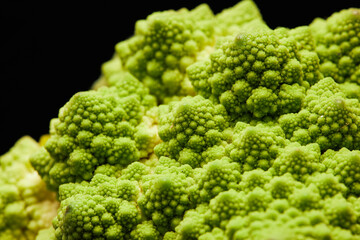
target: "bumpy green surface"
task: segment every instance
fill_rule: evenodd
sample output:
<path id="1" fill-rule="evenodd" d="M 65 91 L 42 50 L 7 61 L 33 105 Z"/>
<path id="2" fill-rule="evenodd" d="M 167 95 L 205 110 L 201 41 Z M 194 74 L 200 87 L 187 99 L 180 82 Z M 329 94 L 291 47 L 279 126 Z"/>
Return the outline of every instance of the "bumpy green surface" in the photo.
<path id="1" fill-rule="evenodd" d="M 353 8 L 351 9 L 345 9 L 332 15 L 327 20 L 318 18 L 312 23 L 310 25 L 316 44 L 316 50 L 321 62 L 321 70 L 325 76 L 329 76 L 339 83 L 348 82 L 353 82 L 360 83 L 360 70 L 359 66 L 360 62 L 360 41 L 359 37 L 360 25 L 360 10 Z"/>
<path id="2" fill-rule="evenodd" d="M 287 136 L 293 141 L 299 142 L 303 144 L 314 142 L 318 143 L 323 151 L 329 149 L 339 149 L 343 147 L 350 149 L 359 149 L 360 137 L 359 125 L 360 123 L 360 108 L 359 101 L 354 98 L 349 98 L 342 92 L 340 87 L 333 79 L 328 77 L 321 80 L 307 91 L 307 95 L 304 99 L 303 109 L 297 113 L 282 115 L 279 120 L 280 125 L 284 130 Z"/>
<path id="3" fill-rule="evenodd" d="M 267 28 L 263 22 L 260 13 L 255 4 L 251 1 L 245 0 L 233 7 L 226 10 L 215 16 L 207 4 L 203 4 L 190 11 L 186 9 L 182 9 L 178 11 L 168 10 L 170 11 L 156 12 L 150 15 L 145 19 L 136 22 L 134 36 L 124 41 L 120 42 L 116 45 L 116 54 L 113 60 L 103 66 L 105 77 L 108 83 L 112 73 L 123 70 L 128 71 L 144 83 L 145 86 L 149 88 L 151 94 L 157 96 L 159 102 L 167 102 L 175 96 L 181 96 L 196 95 L 187 75 L 187 67 L 207 55 L 211 51 L 218 37 L 236 34 L 240 29 L 253 26 Z"/>
<path id="4" fill-rule="evenodd" d="M 301 26 L 291 29 L 280 27 L 271 30 L 264 22 L 255 4 L 250 0 L 244 0 L 232 7 L 215 15 L 205 3 L 192 10 L 185 9 L 157 12 L 136 23 L 134 35 L 116 45 L 114 57 L 102 65 L 102 77 L 93 90 L 77 93 L 60 109 L 58 117 L 51 121 L 49 138 L 44 146 L 31 156 L 30 162 L 61 203 L 51 228 L 41 231 L 37 240 L 109 239 L 170 240 L 279 239 L 360 240 L 360 113 L 359 93 L 360 35 L 360 9 L 344 9 L 325 19 L 316 19 L 308 26 Z M 0 199 L 0 211 L 16 215 L 15 207 L 8 203 L 16 191 L 8 188 Z"/>
<path id="5" fill-rule="evenodd" d="M 194 97 L 186 97 L 178 102 L 173 102 L 165 106 L 161 106 L 159 110 L 160 115 L 159 124 L 159 136 L 164 141 L 155 147 L 155 153 L 159 156 L 166 156 L 177 159 L 181 164 L 188 164 L 192 167 L 197 167 L 202 165 L 209 161 L 213 160 L 213 155 L 219 155 L 223 148 L 221 146 L 224 139 L 225 138 L 223 132 L 228 125 L 226 111 L 222 105 L 215 105 L 209 100 L 205 99 L 200 96 Z"/>
<path id="6" fill-rule="evenodd" d="M 52 120 L 49 139 L 46 143 L 44 148 L 31 158 L 31 163 L 43 177 L 49 188 L 55 190 L 63 183 L 74 182 L 91 179 L 95 170 L 100 166 L 108 164 L 113 165 L 125 166 L 142 158 L 146 158 L 153 152 L 153 148 L 158 141 L 157 130 L 152 127 L 154 120 L 151 115 L 146 116 L 147 111 L 156 104 L 155 98 L 148 94 L 148 90 L 132 75 L 124 73 L 116 75 L 116 84 L 110 88 L 105 87 L 96 91 L 80 92 L 73 96 L 70 100 L 59 112 L 59 117 Z"/>
<path id="7" fill-rule="evenodd" d="M 56 200 L 54 193 L 47 190 L 44 181 L 42 181 L 39 175 L 30 164 L 29 157 L 37 151 L 41 146 L 29 136 L 24 136 L 16 142 L 14 146 L 5 154 L 0 157 L 0 239 L 9 240 L 15 239 L 24 240 L 30 240 L 35 238 L 40 230 L 47 228 L 51 225 L 52 220 L 56 214 L 57 208 L 59 204 Z"/>
<path id="8" fill-rule="evenodd" d="M 236 119 L 243 119 L 246 115 L 250 118 L 262 118 L 266 116 L 277 116 L 285 113 L 296 112 L 300 109 L 302 100 L 308 87 L 318 81 L 322 76 L 319 70 L 319 60 L 317 55 L 312 51 L 307 50 L 313 48 L 313 41 L 308 40 L 310 32 L 307 28 L 302 27 L 297 29 L 289 30 L 282 28 L 275 30 L 268 30 L 256 29 L 250 32 L 241 32 L 235 37 L 226 38 L 206 60 L 200 61 L 192 65 L 188 69 L 189 77 L 196 91 L 203 96 L 224 105 L 229 114 Z"/>

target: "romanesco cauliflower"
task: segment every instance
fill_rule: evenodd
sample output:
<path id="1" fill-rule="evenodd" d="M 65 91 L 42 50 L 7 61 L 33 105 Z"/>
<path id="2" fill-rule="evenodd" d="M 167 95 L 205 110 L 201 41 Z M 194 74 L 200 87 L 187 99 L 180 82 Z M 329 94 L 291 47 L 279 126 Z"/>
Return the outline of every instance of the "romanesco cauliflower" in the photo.
<path id="1" fill-rule="evenodd" d="M 0 239 L 24 239 L 51 240 L 99 239 L 170 240 L 312 239 L 353 240 L 360 238 L 360 9 L 344 9 L 325 19 L 316 18 L 311 24 L 290 29 L 283 27 L 272 29 L 267 26 L 253 0 L 243 0 L 234 6 L 215 15 L 207 4 L 203 4 L 191 10 L 185 9 L 156 12 L 137 22 L 133 36 L 116 44 L 114 56 L 102 66 L 102 76 L 92 89 L 75 94 L 60 110 L 58 117 L 50 121 L 50 129 L 42 147 L 27 148 L 17 147 L 0 160 L 2 168 L 0 172 Z"/>
<path id="2" fill-rule="evenodd" d="M 51 224 L 52 220 L 56 215 L 59 203 L 56 199 L 55 193 L 46 189 L 45 183 L 31 165 L 28 158 L 39 149 L 40 145 L 29 136 L 24 136 L 16 142 L 14 146 L 5 154 L 0 157 L 0 239 L 9 240 L 17 239 L 22 240 L 28 240 L 35 239 L 40 230 L 48 228 Z"/>

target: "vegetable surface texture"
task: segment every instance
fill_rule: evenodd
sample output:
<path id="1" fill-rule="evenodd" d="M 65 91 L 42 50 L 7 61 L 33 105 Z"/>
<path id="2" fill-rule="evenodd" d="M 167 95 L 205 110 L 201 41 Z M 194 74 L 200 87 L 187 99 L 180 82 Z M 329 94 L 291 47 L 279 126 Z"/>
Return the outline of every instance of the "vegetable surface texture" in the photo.
<path id="1" fill-rule="evenodd" d="M 243 0 L 234 6 L 215 14 L 206 3 L 195 8 L 156 12 L 136 22 L 133 36 L 116 44 L 113 57 L 103 64 L 101 76 L 88 91 L 77 92 L 60 110 L 57 117 L 51 120 L 48 134 L 38 143 L 29 137 L 22 138 L 9 152 L 0 158 L 0 239 L 74 240 L 78 239 L 111 240 L 131 239 L 138 240 L 240 240 L 244 239 L 311 240 L 355 240 L 360 238 L 360 9 L 353 8 L 341 10 L 324 19 L 314 19 L 309 25 L 292 28 L 279 27 L 272 29 L 267 26 L 254 2 L 250 0 Z"/>

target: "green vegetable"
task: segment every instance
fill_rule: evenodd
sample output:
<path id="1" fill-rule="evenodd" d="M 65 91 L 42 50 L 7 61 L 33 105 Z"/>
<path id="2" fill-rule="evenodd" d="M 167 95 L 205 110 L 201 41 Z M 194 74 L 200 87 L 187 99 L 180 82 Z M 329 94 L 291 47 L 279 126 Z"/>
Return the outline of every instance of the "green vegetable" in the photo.
<path id="1" fill-rule="evenodd" d="M 347 98 L 345 93 L 341 91 L 341 87 L 332 78 L 328 77 L 321 80 L 309 89 L 305 98 L 302 109 L 297 113 L 288 114 L 282 115 L 279 119 L 280 126 L 284 129 L 285 133 L 291 140 L 302 144 L 306 144 L 310 142 L 315 142 L 319 144 L 322 151 L 329 149 L 338 149 L 345 147 L 351 150 L 355 149 L 359 149 L 360 138 L 360 133 L 358 127 L 360 123 L 360 107 L 358 99 L 351 98 Z"/>
<path id="2" fill-rule="evenodd" d="M 234 120 L 248 118 L 262 118 L 266 116 L 277 116 L 285 113 L 296 112 L 300 109 L 305 90 L 320 79 L 322 75 L 319 70 L 319 60 L 315 52 L 307 50 L 313 48 L 313 41 L 308 40 L 311 33 L 307 28 L 302 27 L 297 29 L 289 30 L 283 28 L 271 30 L 256 29 L 250 32 L 241 32 L 235 37 L 231 36 L 223 40 L 211 55 L 206 59 L 189 66 L 188 71 L 190 80 L 199 94 L 223 105 Z"/>
<path id="3" fill-rule="evenodd" d="M 0 157 L 0 239 L 8 240 L 17 239 L 26 240 L 35 238 L 40 230 L 50 227 L 52 220 L 56 215 L 59 203 L 56 199 L 55 194 L 46 189 L 46 185 L 31 165 L 28 158 L 39 149 L 40 145 L 29 136 L 24 136 L 16 142 L 14 146 L 9 151 Z"/>
<path id="4" fill-rule="evenodd" d="M 112 88 L 104 87 L 96 91 L 80 92 L 74 95 L 70 100 L 59 112 L 59 117 L 51 121 L 50 137 L 43 148 L 29 160 L 43 177 L 49 188 L 56 191 L 61 184 L 86 180 L 91 180 L 94 171 L 99 167 L 107 164 L 125 166 L 142 158 L 146 158 L 153 152 L 153 148 L 159 141 L 156 127 L 152 127 L 155 120 L 151 114 L 147 115 L 147 111 L 156 105 L 156 100 L 140 82 L 129 73 L 123 73 L 111 77 L 116 79 L 116 83 Z"/>
<path id="5" fill-rule="evenodd" d="M 220 151 L 225 137 L 223 132 L 229 124 L 227 120 L 227 115 L 226 111 L 222 105 L 215 105 L 209 100 L 205 99 L 200 96 L 194 97 L 185 97 L 180 101 L 176 102 L 172 102 L 168 105 L 163 105 L 159 107 L 160 118 L 159 121 L 159 136 L 164 141 L 155 147 L 155 153 L 159 156 L 166 156 L 177 159 L 181 164 L 188 164 L 192 167 L 197 167 L 203 165 L 208 161 L 213 160 L 211 156 L 207 153 L 211 150 L 211 153 Z"/>
<path id="6" fill-rule="evenodd" d="M 134 36 L 116 44 L 114 57 L 102 65 L 102 77 L 91 90 L 77 93 L 60 109 L 58 117 L 51 121 L 48 140 L 42 147 L 36 146 L 33 152 L 21 147 L 11 150 L 9 157 L 0 158 L 2 168 L 0 172 L 0 239 L 34 239 L 38 232 L 37 240 L 94 239 L 174 240 L 209 239 L 286 239 L 351 240 L 360 239 L 360 52 L 360 9 L 346 9 L 335 13 L 327 19 L 315 19 L 311 24 L 290 29 L 282 26 L 271 30 L 263 20 L 254 2 L 250 0 L 243 0 L 234 6 L 215 15 L 205 3 L 192 10 L 185 9 L 157 12 L 136 23 Z M 55 205 L 53 197 L 49 201 L 53 204 L 43 208 L 37 205 L 44 200 L 45 183 L 47 188 L 55 193 L 60 206 Z M 26 180 L 37 173 L 42 177 L 41 187 L 35 187 Z M 52 215 L 52 227 L 47 214 L 57 211 L 57 216 Z M 15 224 L 8 224 L 11 218 L 16 218 Z M 46 221 L 40 222 L 41 216 L 46 216 Z M 30 203 L 24 195 L 32 197 Z M 17 161 L 26 155 L 26 160 Z M 26 174 L 15 175 L 14 171 Z"/>
<path id="7" fill-rule="evenodd" d="M 193 88 L 187 76 L 187 67 L 207 55 L 212 49 L 218 36 L 233 34 L 239 31 L 239 27 L 250 23 L 253 21 L 262 22 L 260 13 L 255 5 L 252 1 L 245 1 L 232 8 L 228 9 L 216 16 L 212 12 L 208 5 L 203 4 L 192 10 L 182 9 L 178 11 L 169 11 L 157 12 L 150 15 L 144 20 L 140 20 L 136 23 L 134 36 L 116 45 L 116 53 L 120 63 L 117 67 L 128 71 L 144 83 L 145 86 L 149 88 L 151 94 L 155 94 L 160 102 L 167 101 L 175 96 L 180 96 L 195 95 Z"/>
<path id="8" fill-rule="evenodd" d="M 360 49 L 359 45 L 360 41 L 358 34 L 360 29 L 359 20 L 360 9 L 351 8 L 349 9 L 345 9 L 332 15 L 326 20 L 319 18 L 315 19 L 310 25 L 310 27 L 316 42 L 316 51 L 321 61 L 321 70 L 324 76 L 329 76 L 339 83 L 348 82 L 355 82 L 359 84 L 360 78 L 360 70 L 359 66 L 360 62 Z"/>

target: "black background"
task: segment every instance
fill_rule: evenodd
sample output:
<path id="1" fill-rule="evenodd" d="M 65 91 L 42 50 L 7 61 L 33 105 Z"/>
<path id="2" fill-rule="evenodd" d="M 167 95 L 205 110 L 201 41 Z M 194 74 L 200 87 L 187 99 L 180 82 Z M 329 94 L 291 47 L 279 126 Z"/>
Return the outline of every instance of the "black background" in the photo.
<path id="1" fill-rule="evenodd" d="M 19 1 L 9 0 L 0 2 L 0 100 L 0 154 L 5 153 L 14 143 L 17 139 L 24 135 L 29 135 L 37 139 L 43 134 L 47 133 L 50 119 L 57 116 L 58 109 L 66 103 L 75 92 L 87 90 L 100 74 L 100 65 L 112 57 L 116 43 L 133 35 L 134 25 L 137 19 L 143 19 L 153 12 L 184 7 L 191 9 L 206 1 L 88 1 L 82 4 L 66 3 L 62 1 L 48 1 L 48 3 L 33 3 L 33 1 Z M 329 17 L 333 12 L 350 7 L 360 7 L 360 0 L 324 1 L 309 0 L 283 1 L 255 0 L 267 24 L 272 28 L 279 26 L 292 27 L 309 24 L 315 17 Z M 239 1 L 226 1 L 207 2 L 215 13 L 234 5 Z"/>

